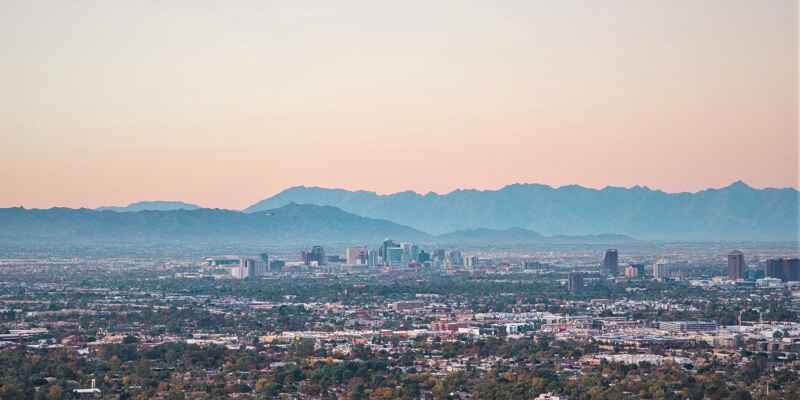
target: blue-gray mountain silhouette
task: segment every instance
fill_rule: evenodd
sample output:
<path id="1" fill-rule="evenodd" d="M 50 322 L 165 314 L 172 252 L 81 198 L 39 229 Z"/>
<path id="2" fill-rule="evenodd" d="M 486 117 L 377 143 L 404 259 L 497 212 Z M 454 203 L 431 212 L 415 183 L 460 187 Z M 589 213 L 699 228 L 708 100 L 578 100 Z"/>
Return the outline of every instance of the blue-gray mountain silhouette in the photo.
<path id="1" fill-rule="evenodd" d="M 193 210 L 203 208 L 197 205 L 178 201 L 141 201 L 132 203 L 126 206 L 109 206 L 96 208 L 96 210 L 101 211 L 129 212 L 146 211 L 159 211 L 182 210 Z"/>
<path id="2" fill-rule="evenodd" d="M 216 242 L 266 242 L 274 244 L 341 243 L 351 242 L 364 243 L 377 243 L 389 236 L 403 240 L 425 240 L 429 238 L 428 234 L 389 221 L 362 217 L 328 206 L 289 204 L 276 209 L 255 213 L 217 209 L 121 212 L 62 208 L 40 209 L 8 208 L 0 209 L 0 238 L 7 240 L 48 240 L 113 242 L 130 241 L 193 241 Z"/>
<path id="3" fill-rule="evenodd" d="M 298 186 L 291 188 L 255 204 L 244 211 L 251 212 L 278 207 L 292 202 L 334 206 L 362 216 L 386 219 L 434 234 L 479 228 L 504 229 L 519 227 L 551 235 L 584 235 L 610 232 L 629 235 L 641 239 L 687 240 L 798 240 L 798 191 L 794 189 L 755 189 L 739 181 L 723 188 L 708 189 L 693 193 L 668 193 L 639 186 L 630 188 L 608 187 L 599 190 L 574 185 L 555 188 L 538 184 L 514 184 L 498 190 L 459 190 L 443 195 L 432 193 L 422 195 L 411 191 L 381 196 L 373 192 Z"/>
<path id="4" fill-rule="evenodd" d="M 217 209 L 118 212 L 105 210 L 59 208 L 43 209 L 7 208 L 0 209 L 0 241 L 33 241 L 39 244 L 58 242 L 89 242 L 93 243 L 116 242 L 170 242 L 237 243 L 241 244 L 268 243 L 274 245 L 322 243 L 352 244 L 379 243 L 385 238 L 428 244 L 479 246 L 551 243 L 609 243 L 628 242 L 635 239 L 620 235 L 565 236 L 548 237 L 532 231 L 518 228 L 506 230 L 481 229 L 455 232 L 439 236 L 433 236 L 421 231 L 385 220 L 362 217 L 331 206 L 303 205 L 291 203 L 282 207 L 254 213 Z"/>

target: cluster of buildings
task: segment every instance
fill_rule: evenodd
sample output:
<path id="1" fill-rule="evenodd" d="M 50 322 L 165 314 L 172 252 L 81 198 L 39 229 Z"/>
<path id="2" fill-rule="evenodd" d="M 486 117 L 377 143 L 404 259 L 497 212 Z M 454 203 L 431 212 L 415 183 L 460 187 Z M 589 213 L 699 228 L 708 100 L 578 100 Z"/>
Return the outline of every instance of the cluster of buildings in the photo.
<path id="1" fill-rule="evenodd" d="M 484 261 L 476 257 L 465 257 L 459 250 L 451 250 L 437 249 L 431 253 L 421 249 L 418 245 L 408 242 L 396 242 L 388 238 L 372 250 L 366 245 L 353 246 L 345 249 L 345 257 L 333 256 L 325 256 L 325 250 L 320 246 L 315 246 L 310 249 L 301 253 L 301 258 L 304 265 L 309 266 L 320 266 L 335 263 L 341 263 L 352 266 L 418 267 L 423 266 L 440 266 L 447 267 L 478 266 Z"/>
<path id="2" fill-rule="evenodd" d="M 754 281 L 766 277 L 771 283 L 774 279 L 783 282 L 791 282 L 800 281 L 800 258 L 776 258 L 768 259 L 754 267 L 748 267 L 744 253 L 738 250 L 734 250 L 727 254 L 727 279 L 731 281 Z M 644 277 L 647 273 L 647 267 L 641 263 L 632 263 L 620 269 L 618 250 L 614 249 L 607 249 L 604 255 L 601 266 L 601 271 L 613 276 L 622 275 L 627 278 Z M 670 261 L 661 259 L 652 264 L 650 271 L 653 278 L 658 280 L 673 279 L 686 279 L 692 266 L 686 261 Z"/>
<path id="3" fill-rule="evenodd" d="M 281 260 L 271 260 L 268 253 L 261 253 L 257 258 L 236 256 L 209 257 L 204 260 L 205 265 L 212 267 L 222 267 L 229 268 L 232 277 L 238 279 L 244 279 L 257 277 L 267 275 L 272 272 L 280 272 L 285 265 L 285 262 Z"/>
<path id="4" fill-rule="evenodd" d="M 755 268 L 748 268 L 744 258 L 744 254 L 740 251 L 733 251 L 727 256 L 728 264 L 728 279 L 732 281 L 756 281 L 759 286 L 770 286 L 786 282 L 796 282 L 800 281 L 800 259 L 796 258 L 774 258 L 766 260 Z"/>

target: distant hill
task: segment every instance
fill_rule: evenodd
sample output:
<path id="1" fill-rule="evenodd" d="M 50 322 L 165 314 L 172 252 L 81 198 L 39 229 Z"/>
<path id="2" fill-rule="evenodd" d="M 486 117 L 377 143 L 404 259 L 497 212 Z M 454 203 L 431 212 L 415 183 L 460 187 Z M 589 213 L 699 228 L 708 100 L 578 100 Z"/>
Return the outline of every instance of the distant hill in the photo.
<path id="1" fill-rule="evenodd" d="M 202 208 L 200 206 L 188 203 L 177 201 L 143 201 L 139 202 L 135 202 L 123 207 L 113 206 L 100 207 L 95 210 L 102 211 L 127 212 L 150 211 L 160 211 L 183 210 L 194 210 Z"/>
<path id="2" fill-rule="evenodd" d="M 38 209 L 10 208 L 0 209 L 0 237 L 17 240 L 122 242 L 127 241 L 200 241 L 287 244 L 338 243 L 377 243 L 389 236 L 401 240 L 423 241 L 429 238 L 428 234 L 389 221 L 362 217 L 328 206 L 290 204 L 271 210 L 250 214 L 237 211 L 212 209 L 124 212 L 102 211 L 86 209 L 53 208 L 44 210 Z"/>
<path id="3" fill-rule="evenodd" d="M 291 188 L 255 204 L 244 211 L 253 212 L 278 207 L 292 202 L 334 206 L 362 216 L 385 219 L 434 234 L 481 228 L 500 229 L 519 227 L 551 235 L 594 235 L 611 232 L 629 235 L 641 239 L 672 240 L 798 240 L 798 191 L 794 189 L 755 189 L 740 181 L 719 189 L 708 189 L 693 193 L 668 193 L 639 186 L 630 188 L 608 187 L 599 190 L 574 185 L 555 188 L 538 184 L 514 184 L 498 190 L 459 190 L 446 194 L 404 192 L 388 195 L 379 195 L 373 192 L 298 186 Z"/>
<path id="4" fill-rule="evenodd" d="M 546 236 L 534 231 L 516 227 L 502 230 L 483 228 L 457 231 L 436 236 L 437 243 L 471 245 L 510 245 L 517 244 L 578 243 L 588 244 L 593 243 L 613 244 L 618 243 L 634 242 L 637 240 L 626 235 L 608 234 L 571 236 L 567 235 Z"/>

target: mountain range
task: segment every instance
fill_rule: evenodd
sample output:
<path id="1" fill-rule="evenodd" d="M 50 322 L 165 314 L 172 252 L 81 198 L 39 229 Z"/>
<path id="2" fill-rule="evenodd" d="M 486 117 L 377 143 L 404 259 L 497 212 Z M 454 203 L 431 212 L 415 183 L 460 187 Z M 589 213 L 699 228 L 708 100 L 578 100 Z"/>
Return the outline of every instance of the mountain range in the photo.
<path id="1" fill-rule="evenodd" d="M 610 232 L 628 235 L 641 239 L 664 240 L 798 240 L 798 191 L 792 188 L 776 189 L 756 189 L 738 181 L 721 189 L 708 189 L 692 193 L 669 193 L 640 186 L 630 188 L 610 187 L 595 189 L 574 185 L 558 187 L 536 184 L 514 184 L 495 190 L 458 190 L 442 195 L 434 193 L 420 194 L 409 191 L 386 195 L 381 195 L 374 192 L 299 186 L 290 188 L 248 207 L 244 212 L 257 212 L 293 203 L 333 206 L 361 216 L 388 220 L 433 234 L 484 228 L 500 230 L 521 228 L 552 235 L 596 235 Z"/>
<path id="2" fill-rule="evenodd" d="M 740 181 L 719 189 L 708 189 L 693 193 L 669 193 L 644 187 L 592 189 L 574 185 L 555 188 L 537 184 L 515 184 L 496 190 L 459 190 L 446 194 L 404 192 L 382 196 L 373 192 L 298 186 L 261 201 L 242 211 L 201 208 L 194 204 L 172 201 L 149 201 L 133 203 L 125 207 L 102 207 L 96 210 L 56 208 L 44 210 L 18 208 L 0 209 L 0 237 L 13 238 L 156 240 L 248 240 L 285 242 L 372 242 L 383 237 L 441 243 L 502 244 L 570 242 L 611 243 L 640 239 L 651 240 L 798 240 L 798 191 L 794 189 L 755 189 Z"/>
<path id="3" fill-rule="evenodd" d="M 362 242 L 376 243 L 388 236 L 413 240 L 425 240 L 429 235 L 414 229 L 384 220 L 361 217 L 330 206 L 321 206 L 291 204 L 272 210 L 254 213 L 217 209 L 120 212 L 85 209 L 53 208 L 44 210 L 38 209 L 10 208 L 0 209 L 0 238 L 16 240 L 40 240 L 116 242 L 147 241 L 198 241 L 291 244 Z"/>
<path id="4" fill-rule="evenodd" d="M 102 211 L 129 212 L 146 211 L 160 211 L 183 210 L 194 210 L 203 208 L 197 205 L 178 201 L 142 201 L 131 203 L 126 206 L 110 206 L 100 207 L 95 210 Z"/>
<path id="5" fill-rule="evenodd" d="M 362 217 L 331 206 L 303 205 L 292 203 L 275 209 L 250 213 L 218 209 L 121 211 L 61 208 L 41 209 L 10 208 L 0 209 L 0 241 L 34 241 L 38 243 L 118 243 L 141 242 L 226 243 L 285 245 L 380 243 L 384 238 L 428 244 L 480 246 L 552 243 L 606 243 L 631 242 L 633 238 L 620 235 L 574 236 L 548 237 L 533 231 L 517 228 L 505 230 L 484 229 L 452 232 L 444 235 L 434 236 L 407 226 L 380 219 Z"/>

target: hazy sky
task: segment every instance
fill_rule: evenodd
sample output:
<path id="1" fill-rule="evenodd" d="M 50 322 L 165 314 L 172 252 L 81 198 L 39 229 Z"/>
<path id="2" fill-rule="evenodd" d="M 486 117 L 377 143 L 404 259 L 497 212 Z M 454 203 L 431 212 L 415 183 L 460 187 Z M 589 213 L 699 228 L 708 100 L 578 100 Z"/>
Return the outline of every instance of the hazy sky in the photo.
<path id="1" fill-rule="evenodd" d="M 0 13 L 0 206 L 48 207 L 113 205 L 148 199 L 182 200 L 214 207 L 241 208 L 289 186 L 302 184 L 391 192 L 405 190 L 446 192 L 460 187 L 497 188 L 510 183 L 580 184 L 591 187 L 645 185 L 670 191 L 692 191 L 741 179 L 757 187 L 798 186 L 798 1 L 675 0 L 583 1 L 265 1 L 67 1 L 3 0 Z"/>

